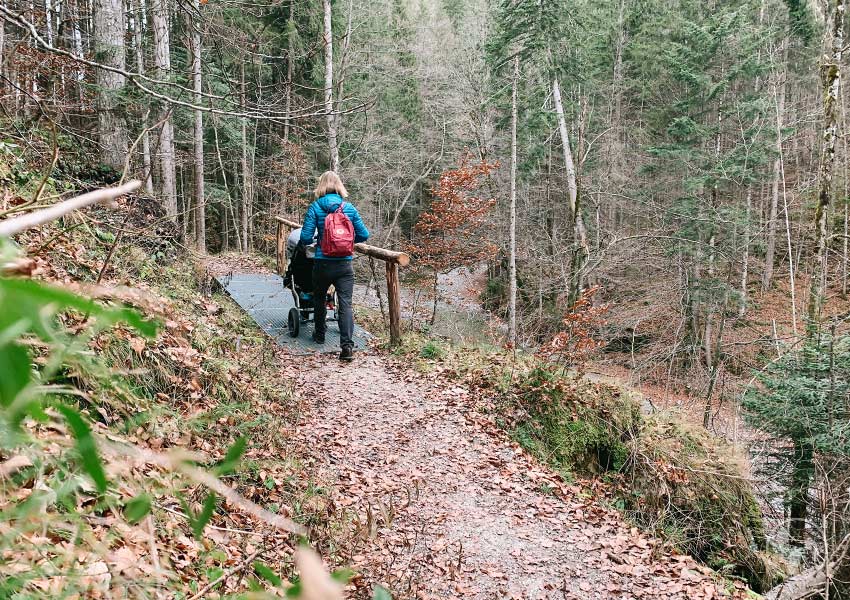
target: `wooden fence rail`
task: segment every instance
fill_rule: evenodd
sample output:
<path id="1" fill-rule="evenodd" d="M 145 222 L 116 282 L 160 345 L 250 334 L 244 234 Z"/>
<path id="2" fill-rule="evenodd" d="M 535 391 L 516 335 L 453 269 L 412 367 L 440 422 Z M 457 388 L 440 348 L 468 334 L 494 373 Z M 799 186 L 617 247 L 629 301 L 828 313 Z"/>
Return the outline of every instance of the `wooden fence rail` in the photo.
<path id="1" fill-rule="evenodd" d="M 399 273 L 399 268 L 409 265 L 410 257 L 405 253 L 377 247 L 361 243 L 354 246 L 356 252 L 385 262 L 390 324 L 390 338 L 392 344 L 398 344 L 401 339 L 401 319 Z M 276 250 L 277 266 L 279 274 L 283 275 L 286 267 L 286 250 L 287 230 L 297 229 L 301 227 L 300 223 L 279 216 L 275 218 L 278 224 L 277 229 Z"/>

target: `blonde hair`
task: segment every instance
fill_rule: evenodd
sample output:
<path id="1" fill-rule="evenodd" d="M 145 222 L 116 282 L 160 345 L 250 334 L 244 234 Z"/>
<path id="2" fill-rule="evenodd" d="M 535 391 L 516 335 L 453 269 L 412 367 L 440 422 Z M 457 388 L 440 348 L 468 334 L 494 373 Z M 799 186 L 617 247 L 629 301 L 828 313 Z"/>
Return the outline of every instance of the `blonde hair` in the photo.
<path id="1" fill-rule="evenodd" d="M 316 199 L 331 193 L 335 193 L 344 198 L 348 198 L 348 192 L 338 174 L 333 171 L 326 171 L 319 178 L 317 186 L 314 191 L 314 195 Z"/>

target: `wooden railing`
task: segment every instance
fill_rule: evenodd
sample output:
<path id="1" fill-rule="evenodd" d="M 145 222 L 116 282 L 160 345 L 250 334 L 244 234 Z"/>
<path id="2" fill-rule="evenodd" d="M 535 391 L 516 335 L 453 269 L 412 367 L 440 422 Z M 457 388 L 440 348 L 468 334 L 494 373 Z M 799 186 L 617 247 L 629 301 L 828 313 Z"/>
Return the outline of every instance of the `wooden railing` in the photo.
<path id="1" fill-rule="evenodd" d="M 409 265 L 410 257 L 405 253 L 377 247 L 361 243 L 354 246 L 356 252 L 385 262 L 390 324 L 390 337 L 392 345 L 401 341 L 401 319 L 399 273 L 399 268 Z M 278 224 L 277 228 L 276 251 L 277 266 L 279 274 L 283 275 L 287 266 L 286 255 L 286 243 L 288 236 L 288 230 L 296 229 L 301 227 L 300 223 L 279 216 L 275 218 Z"/>

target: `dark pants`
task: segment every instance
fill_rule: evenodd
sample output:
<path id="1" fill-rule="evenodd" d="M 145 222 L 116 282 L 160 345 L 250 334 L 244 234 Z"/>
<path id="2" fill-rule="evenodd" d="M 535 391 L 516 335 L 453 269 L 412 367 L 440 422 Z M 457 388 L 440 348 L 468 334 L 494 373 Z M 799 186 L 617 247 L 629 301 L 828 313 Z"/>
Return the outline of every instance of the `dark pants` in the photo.
<path id="1" fill-rule="evenodd" d="M 336 308 L 340 333 L 340 348 L 353 348 L 354 344 L 352 339 L 353 329 L 353 318 L 352 301 L 354 285 L 354 271 L 352 261 L 348 260 L 325 260 L 317 259 L 314 264 L 313 273 L 315 312 L 315 332 L 323 337 L 326 330 L 326 305 L 324 300 L 330 286 L 335 285 L 338 303 Z"/>

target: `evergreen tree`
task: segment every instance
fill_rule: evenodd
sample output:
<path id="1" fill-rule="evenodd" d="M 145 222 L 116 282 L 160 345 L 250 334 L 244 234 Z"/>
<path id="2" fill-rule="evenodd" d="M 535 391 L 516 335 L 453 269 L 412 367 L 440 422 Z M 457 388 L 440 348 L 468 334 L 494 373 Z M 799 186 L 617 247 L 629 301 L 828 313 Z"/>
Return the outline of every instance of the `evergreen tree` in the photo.
<path id="1" fill-rule="evenodd" d="M 750 423 L 779 440 L 788 440 L 791 445 L 780 455 L 792 466 L 787 488 L 787 503 L 790 517 L 789 530 L 791 540 L 799 544 L 804 541 L 811 483 L 814 473 L 814 461 L 817 456 L 850 457 L 850 337 L 823 335 L 806 344 L 801 350 L 789 353 L 771 364 L 758 375 L 759 384 L 750 388 L 744 398 L 743 406 Z"/>

